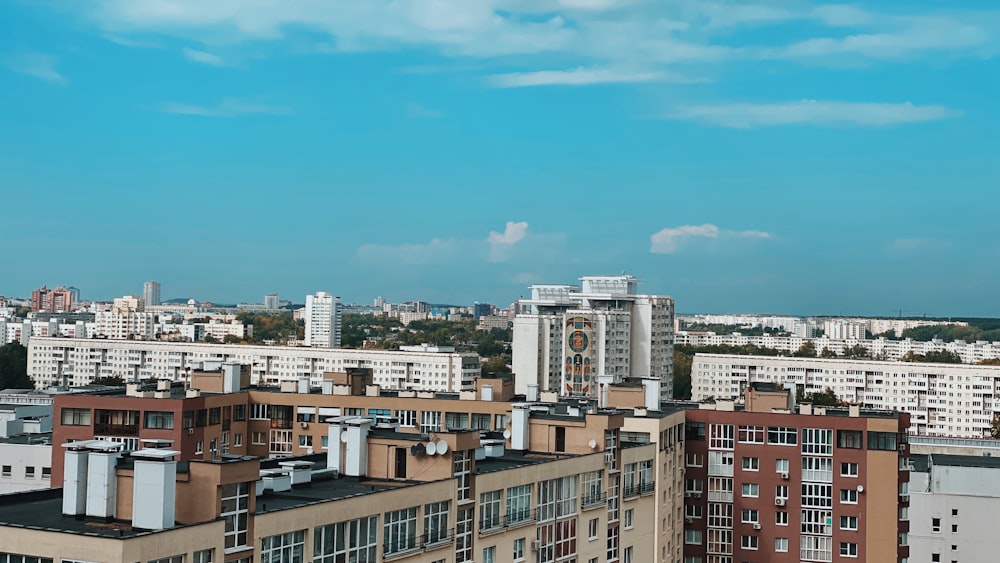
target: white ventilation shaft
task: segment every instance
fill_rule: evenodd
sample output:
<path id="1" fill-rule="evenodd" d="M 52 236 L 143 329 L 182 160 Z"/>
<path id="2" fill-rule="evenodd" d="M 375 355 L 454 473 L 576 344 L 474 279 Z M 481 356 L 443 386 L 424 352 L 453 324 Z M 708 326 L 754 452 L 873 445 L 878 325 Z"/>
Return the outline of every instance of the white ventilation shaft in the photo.
<path id="1" fill-rule="evenodd" d="M 530 415 L 530 404 L 520 403 L 512 405 L 511 428 L 511 449 L 516 450 L 524 451 L 529 449 L 530 435 L 529 419 Z"/>
<path id="2" fill-rule="evenodd" d="M 297 392 L 300 394 L 310 394 L 310 379 L 307 377 L 299 377 L 297 384 Z"/>
<path id="3" fill-rule="evenodd" d="M 538 384 L 528 384 L 527 387 L 526 400 L 530 402 L 537 402 L 539 397 L 539 389 Z"/>
<path id="4" fill-rule="evenodd" d="M 223 393 L 238 393 L 241 389 L 241 379 L 242 365 L 233 363 L 225 363 L 220 366 L 223 377 Z"/>
<path id="5" fill-rule="evenodd" d="M 86 514 L 87 494 L 88 464 L 89 453 L 86 447 L 91 441 L 80 441 L 63 444 L 62 447 L 66 449 L 64 456 L 63 515 L 74 516 Z"/>
<path id="6" fill-rule="evenodd" d="M 109 442 L 96 441 L 89 444 L 90 451 L 88 456 L 86 510 L 86 516 L 98 518 L 111 519 L 115 517 L 117 497 L 117 482 L 115 468 L 118 460 L 121 444 Z"/>
<path id="7" fill-rule="evenodd" d="M 644 398 L 645 408 L 649 411 L 660 411 L 660 397 L 661 381 L 657 378 L 646 378 L 641 381 L 644 389 Z"/>
<path id="8" fill-rule="evenodd" d="M 367 472 L 368 453 L 367 450 L 367 436 L 372 424 L 371 419 L 363 418 L 353 418 L 347 422 L 346 464 L 345 474 L 351 476 L 365 476 Z"/>
<path id="9" fill-rule="evenodd" d="M 597 377 L 598 383 L 598 407 L 602 409 L 608 408 L 609 400 L 610 386 L 614 381 L 614 377 L 610 375 L 600 375 Z"/>
<path id="10" fill-rule="evenodd" d="M 342 424 L 351 417 L 337 417 L 329 419 L 327 458 L 327 469 L 336 471 L 339 473 L 344 473 L 343 440 L 347 438 Z"/>
<path id="11" fill-rule="evenodd" d="M 134 460 L 133 510 L 132 523 L 133 527 L 142 529 L 159 530 L 171 528 L 175 525 L 177 463 L 174 458 L 181 452 L 165 449 L 144 449 L 131 453 Z"/>

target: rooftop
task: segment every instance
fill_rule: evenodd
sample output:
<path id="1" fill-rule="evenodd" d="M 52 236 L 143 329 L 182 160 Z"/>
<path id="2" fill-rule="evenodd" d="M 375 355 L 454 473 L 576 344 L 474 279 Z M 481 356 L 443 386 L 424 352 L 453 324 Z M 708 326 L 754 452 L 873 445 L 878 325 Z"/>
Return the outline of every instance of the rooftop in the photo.
<path id="1" fill-rule="evenodd" d="M 928 472 L 931 466 L 967 467 L 970 468 L 1000 468 L 1000 457 L 984 456 L 952 455 L 940 454 L 911 454 L 910 458 L 915 471 L 924 473 Z"/>

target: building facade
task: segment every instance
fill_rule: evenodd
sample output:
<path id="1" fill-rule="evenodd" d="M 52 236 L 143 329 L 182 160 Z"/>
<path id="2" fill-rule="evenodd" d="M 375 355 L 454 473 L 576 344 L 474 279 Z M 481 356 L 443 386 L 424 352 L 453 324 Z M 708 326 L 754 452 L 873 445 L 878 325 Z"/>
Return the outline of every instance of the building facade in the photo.
<path id="1" fill-rule="evenodd" d="M 513 320 L 513 366 L 518 392 L 526 393 L 529 385 L 537 385 L 541 390 L 554 391 L 566 396 L 597 396 L 597 376 L 612 376 L 616 382 L 628 377 L 656 377 L 661 379 L 662 399 L 672 399 L 673 377 L 673 349 L 674 303 L 670 297 L 637 294 L 638 279 L 632 276 L 584 276 L 581 287 L 566 285 L 532 285 L 532 298 L 520 302 L 531 307 L 531 313 L 518 315 Z"/>
<path id="2" fill-rule="evenodd" d="M 692 399 L 697 401 L 709 398 L 739 398 L 748 383 L 763 382 L 800 386 L 805 393 L 819 392 L 830 387 L 841 401 L 878 409 L 896 410 L 909 413 L 912 424 L 909 431 L 915 435 L 979 438 L 989 436 L 993 416 L 1000 406 L 994 399 L 1000 391 L 1000 366 L 785 357 L 697 354 L 692 363 Z"/>
<path id="3" fill-rule="evenodd" d="M 161 284 L 156 281 L 145 281 L 143 289 L 143 300 L 146 306 L 157 306 L 161 305 Z"/>
<path id="4" fill-rule="evenodd" d="M 307 295 L 304 314 L 305 326 L 305 345 L 310 347 L 335 348 L 341 346 L 342 316 L 342 306 L 340 298 L 325 292 L 319 292 L 313 295 Z"/>
<path id="5" fill-rule="evenodd" d="M 904 562 L 909 561 L 907 509 L 909 504 L 906 432 L 908 417 L 905 413 L 863 412 L 858 409 L 788 409 L 788 394 L 762 392 L 745 410 L 736 409 L 734 403 L 722 401 L 686 412 L 685 465 L 685 562 L 724 563 L 765 560 L 771 562 Z M 774 402 L 767 395 L 780 398 Z"/>

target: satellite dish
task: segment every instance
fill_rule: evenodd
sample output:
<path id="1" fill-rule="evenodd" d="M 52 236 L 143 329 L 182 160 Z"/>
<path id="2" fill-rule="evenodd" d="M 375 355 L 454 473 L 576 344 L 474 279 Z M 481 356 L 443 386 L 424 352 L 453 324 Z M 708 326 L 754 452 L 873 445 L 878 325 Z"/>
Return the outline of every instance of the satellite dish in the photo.
<path id="1" fill-rule="evenodd" d="M 447 442 L 442 439 L 437 442 L 437 453 L 441 455 L 445 454 L 448 450 L 449 447 Z"/>
<path id="2" fill-rule="evenodd" d="M 591 449 L 595 449 L 597 446 L 598 445 L 596 439 L 593 439 L 593 438 L 589 440 L 588 444 Z"/>
<path id="3" fill-rule="evenodd" d="M 857 492 L 859 493 L 863 493 L 864 491 L 864 486 L 862 485 L 858 485 L 857 488 Z"/>
<path id="4" fill-rule="evenodd" d="M 435 455 L 437 447 L 435 442 L 431 441 L 426 444 L 425 448 L 427 455 Z"/>
<path id="5" fill-rule="evenodd" d="M 509 429 L 505 429 L 503 432 L 503 437 L 506 439 L 510 439 L 512 434 L 510 430 Z"/>
<path id="6" fill-rule="evenodd" d="M 345 444 L 348 442 L 348 437 L 346 433 L 342 433 L 341 436 L 341 442 Z"/>

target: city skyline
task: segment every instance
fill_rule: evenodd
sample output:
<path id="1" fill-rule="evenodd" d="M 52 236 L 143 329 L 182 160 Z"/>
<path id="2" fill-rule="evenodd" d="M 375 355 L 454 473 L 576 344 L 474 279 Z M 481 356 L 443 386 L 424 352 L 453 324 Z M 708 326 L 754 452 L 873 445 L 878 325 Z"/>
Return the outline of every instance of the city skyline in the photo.
<path id="1" fill-rule="evenodd" d="M 0 6 L 0 120 L 0 183 L 10 212 L 0 224 L 0 239 L 8 243 L 1 293 L 25 296 L 44 284 L 68 283 L 101 300 L 141 292 L 144 280 L 162 282 L 164 298 L 259 302 L 271 290 L 296 301 L 320 289 L 363 304 L 378 296 L 459 304 L 486 301 L 502 305 L 529 293 L 528 286 L 625 271 L 644 280 L 639 290 L 676 299 L 678 313 L 748 311 L 794 314 L 891 315 L 898 310 L 934 316 L 1000 316 L 994 293 L 1000 278 L 994 211 L 998 120 L 988 94 L 996 89 L 999 13 L 980 2 L 961 2 L 939 11 L 896 2 L 854 4 L 572 1 L 467 3 L 455 8 L 422 1 L 397 10 L 378 2 L 331 10 L 322 3 L 228 3 L 209 9 L 202 3 L 167 1 L 137 4 L 107 0 L 63 5 L 17 1 Z"/>

